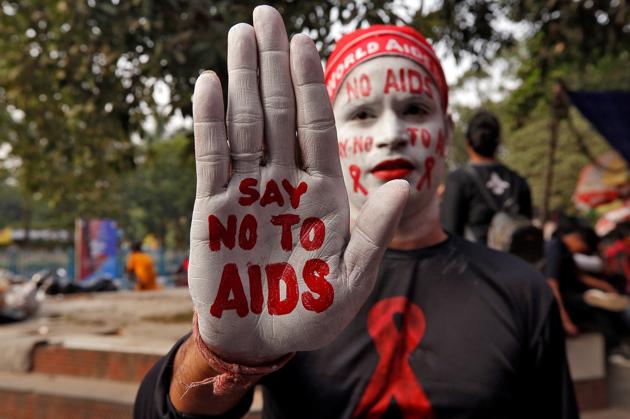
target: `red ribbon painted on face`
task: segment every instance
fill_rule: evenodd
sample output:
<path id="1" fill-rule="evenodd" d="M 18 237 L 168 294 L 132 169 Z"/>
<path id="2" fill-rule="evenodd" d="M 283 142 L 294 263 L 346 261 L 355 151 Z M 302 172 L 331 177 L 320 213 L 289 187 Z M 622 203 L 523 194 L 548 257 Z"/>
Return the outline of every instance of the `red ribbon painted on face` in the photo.
<path id="1" fill-rule="evenodd" d="M 426 182 L 428 188 L 431 189 L 431 179 L 432 171 L 435 165 L 435 159 L 430 156 L 425 159 L 425 168 L 424 172 L 416 186 L 417 190 L 421 190 L 425 182 Z"/>
<path id="2" fill-rule="evenodd" d="M 433 419 L 434 415 L 429 401 L 408 362 L 409 356 L 420 342 L 424 334 L 426 326 L 424 315 L 420 308 L 405 297 L 394 297 L 380 301 L 371 308 L 368 317 L 368 329 L 380 358 L 379 362 L 358 404 L 353 413 L 353 418 L 380 418 L 387 410 L 393 398 L 404 419 Z M 393 318 L 397 314 L 402 315 L 402 324 L 399 330 Z"/>
<path id="3" fill-rule="evenodd" d="M 353 190 L 356 194 L 356 192 L 360 192 L 367 196 L 368 192 L 364 186 L 360 183 L 361 169 L 356 165 L 350 165 L 349 168 L 349 174 L 353 181 Z"/>

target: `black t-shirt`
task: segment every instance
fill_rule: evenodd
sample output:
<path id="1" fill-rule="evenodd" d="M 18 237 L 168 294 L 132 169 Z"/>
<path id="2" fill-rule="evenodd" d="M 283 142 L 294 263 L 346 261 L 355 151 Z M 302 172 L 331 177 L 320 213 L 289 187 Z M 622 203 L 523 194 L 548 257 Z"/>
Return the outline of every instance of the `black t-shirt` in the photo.
<path id="1" fill-rule="evenodd" d="M 575 400 L 565 357 L 564 337 L 556 305 L 543 277 L 518 258 L 491 250 L 452 236 L 447 241 L 429 248 L 409 251 L 387 250 L 374 291 L 356 317 L 334 342 L 320 350 L 299 353 L 283 369 L 262 379 L 264 399 L 264 418 L 439 418 L 578 418 Z M 163 367 L 174 357 L 174 351 L 148 374 L 139 392 L 136 407 L 136 418 L 181 418 L 165 412 L 171 370 Z"/>
<path id="2" fill-rule="evenodd" d="M 553 278 L 558 281 L 562 294 L 577 293 L 581 294 L 588 289 L 584 284 L 579 281 L 578 270 L 572 255 L 569 250 L 559 237 L 554 237 L 545 244 L 545 275 L 549 278 Z"/>
<path id="3" fill-rule="evenodd" d="M 445 183 L 445 188 L 441 206 L 441 219 L 443 227 L 448 231 L 459 236 L 482 243 L 486 243 L 489 226 L 495 213 L 481 193 L 478 185 L 472 176 L 465 168 L 462 167 L 448 174 Z M 529 218 L 532 218 L 532 209 L 530 189 L 525 179 L 512 170 L 497 162 L 491 163 L 475 163 L 469 165 L 475 170 L 482 184 L 486 186 L 490 194 L 495 200 L 496 208 L 504 208 L 508 201 L 512 202 L 517 213 Z"/>

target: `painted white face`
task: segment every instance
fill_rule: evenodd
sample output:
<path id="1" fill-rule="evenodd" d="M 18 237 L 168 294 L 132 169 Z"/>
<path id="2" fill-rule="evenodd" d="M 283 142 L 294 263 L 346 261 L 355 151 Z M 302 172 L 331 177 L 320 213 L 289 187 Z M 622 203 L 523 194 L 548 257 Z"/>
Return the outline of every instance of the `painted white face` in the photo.
<path id="1" fill-rule="evenodd" d="M 339 89 L 333 106 L 338 133 L 339 151 L 346 187 L 353 212 L 361 208 L 370 194 L 387 181 L 394 179 L 406 179 L 411 185 L 411 194 L 405 213 L 416 212 L 425 208 L 436 196 L 435 192 L 441 181 L 444 173 L 444 158 L 447 139 L 449 135 L 448 119 L 442 109 L 441 101 L 437 88 L 429 75 L 421 66 L 409 59 L 395 56 L 374 58 L 358 65 L 349 73 Z"/>

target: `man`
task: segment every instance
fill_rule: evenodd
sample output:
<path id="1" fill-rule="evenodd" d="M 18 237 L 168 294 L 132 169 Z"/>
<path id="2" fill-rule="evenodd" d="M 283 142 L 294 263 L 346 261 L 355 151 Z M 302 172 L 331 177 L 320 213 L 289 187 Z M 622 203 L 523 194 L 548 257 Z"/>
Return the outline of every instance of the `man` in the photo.
<path id="1" fill-rule="evenodd" d="M 532 214 L 531 196 L 529 186 L 524 178 L 497 161 L 496 154 L 500 141 L 500 124 L 495 116 L 485 111 L 480 111 L 470 120 L 466 134 L 466 149 L 470 159 L 468 164 L 449 174 L 446 179 L 442 205 L 442 224 L 447 231 L 470 240 L 482 243 L 487 243 L 489 227 L 497 209 L 531 218 Z M 489 193 L 481 191 L 482 185 Z M 490 199 L 494 201 L 491 206 Z"/>
<path id="2" fill-rule="evenodd" d="M 128 257 L 126 269 L 131 281 L 135 283 L 135 290 L 153 290 L 158 289 L 153 261 L 150 255 L 142 251 L 142 242 L 136 242 L 132 245 L 130 254 Z"/>
<path id="3" fill-rule="evenodd" d="M 192 335 L 184 338 L 148 374 L 140 388 L 135 407 L 136 417 L 241 417 L 249 408 L 254 383 L 263 385 L 265 418 L 456 418 L 577 417 L 557 309 L 543 279 L 520 260 L 445 234 L 440 225 L 436 190 L 443 175 L 445 149 L 452 130 L 447 110 L 448 92 L 441 66 L 426 39 L 409 27 L 376 26 L 347 35 L 337 45 L 327 64 L 326 85 L 314 44 L 306 35 L 294 35 L 289 46 L 280 14 L 270 7 L 255 8 L 253 26 L 236 25 L 228 37 L 229 103 L 225 128 L 219 80 L 206 72 L 198 80 L 193 98 L 198 184 L 191 234 L 190 287 L 196 311 Z"/>

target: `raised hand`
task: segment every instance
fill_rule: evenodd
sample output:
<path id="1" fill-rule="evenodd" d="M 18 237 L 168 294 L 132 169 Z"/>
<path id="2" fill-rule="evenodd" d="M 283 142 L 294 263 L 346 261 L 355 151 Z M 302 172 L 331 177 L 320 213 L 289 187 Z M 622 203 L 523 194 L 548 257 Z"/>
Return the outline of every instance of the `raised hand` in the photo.
<path id="1" fill-rule="evenodd" d="M 213 72 L 204 72 L 197 81 L 193 101 L 197 185 L 191 232 L 189 276 L 190 291 L 197 311 L 200 335 L 209 348 L 227 361 L 253 365 L 276 359 L 290 352 L 316 349 L 330 342 L 356 314 L 372 289 L 381 257 L 397 225 L 408 195 L 408 184 L 404 181 L 392 181 L 380 188 L 365 205 L 354 226 L 351 238 L 348 201 L 340 168 L 334 117 L 324 84 L 320 59 L 313 43 L 306 35 L 295 35 L 289 44 L 281 17 L 275 9 L 263 5 L 254 10 L 254 27 L 241 23 L 231 29 L 228 38 L 228 108 L 225 117 L 220 81 Z"/>

